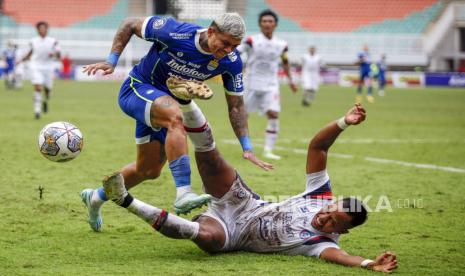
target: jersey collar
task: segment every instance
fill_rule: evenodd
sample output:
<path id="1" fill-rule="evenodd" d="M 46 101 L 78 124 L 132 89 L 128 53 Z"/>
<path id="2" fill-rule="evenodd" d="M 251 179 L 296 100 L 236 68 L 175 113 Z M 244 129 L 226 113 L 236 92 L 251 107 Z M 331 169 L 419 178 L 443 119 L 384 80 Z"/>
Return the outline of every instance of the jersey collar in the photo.
<path id="1" fill-rule="evenodd" d="M 205 31 L 207 31 L 206 27 L 205 29 L 198 29 L 195 36 L 194 41 L 195 39 L 195 45 L 198 51 L 202 53 L 203 54 L 208 55 L 212 55 L 212 53 L 208 52 L 207 52 L 201 48 L 199 40 L 200 40 L 200 34 Z"/>

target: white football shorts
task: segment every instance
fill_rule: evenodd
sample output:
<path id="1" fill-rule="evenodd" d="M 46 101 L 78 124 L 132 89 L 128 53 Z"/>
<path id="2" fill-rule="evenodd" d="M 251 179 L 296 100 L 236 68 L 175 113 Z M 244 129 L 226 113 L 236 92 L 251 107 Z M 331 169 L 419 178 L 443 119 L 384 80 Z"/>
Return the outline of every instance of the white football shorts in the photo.
<path id="1" fill-rule="evenodd" d="M 244 100 L 247 112 L 249 113 L 253 112 L 257 112 L 261 115 L 265 114 L 267 111 L 271 111 L 280 112 L 281 108 L 280 103 L 280 94 L 279 87 L 269 87 L 266 91 L 262 90 L 253 90 L 251 89 L 246 91 L 244 96 Z"/>
<path id="2" fill-rule="evenodd" d="M 43 69 L 33 68 L 32 71 L 32 77 L 31 81 L 33 85 L 41 85 L 49 89 L 52 89 L 53 85 L 53 80 L 54 74 L 53 69 Z"/>

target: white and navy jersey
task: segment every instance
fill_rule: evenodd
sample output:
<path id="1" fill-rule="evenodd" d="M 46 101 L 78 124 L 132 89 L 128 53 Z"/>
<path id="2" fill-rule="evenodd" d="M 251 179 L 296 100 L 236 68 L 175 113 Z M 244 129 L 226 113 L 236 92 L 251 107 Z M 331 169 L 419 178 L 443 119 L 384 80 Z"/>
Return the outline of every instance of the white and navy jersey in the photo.
<path id="1" fill-rule="evenodd" d="M 55 58 L 55 54 L 60 51 L 59 44 L 58 46 L 58 41 L 54 38 L 48 36 L 44 37 L 39 36 L 32 39 L 30 43 L 30 48 L 33 52 L 31 58 L 31 66 L 33 69 L 46 70 L 53 70 L 54 66 Z"/>
<path id="2" fill-rule="evenodd" d="M 200 33 L 207 30 L 199 26 L 189 23 L 179 22 L 172 18 L 163 18 L 156 16 L 145 18 L 142 29 L 142 37 L 146 40 L 154 43 L 148 53 L 142 58 L 139 64 L 135 65 L 129 75 L 145 83 L 148 83 L 161 90 L 168 91 L 165 81 L 171 76 L 176 76 L 186 79 L 192 79 L 203 81 L 211 78 L 217 75 L 222 75 L 223 82 L 226 93 L 233 95 L 242 95 L 243 91 L 242 76 L 242 62 L 238 53 L 234 51 L 217 61 L 212 54 L 204 51 L 199 44 Z"/>
<path id="3" fill-rule="evenodd" d="M 238 48 L 238 50 L 247 54 L 245 82 L 246 89 L 265 91 L 270 87 L 276 87 L 279 85 L 278 81 L 278 77 L 279 63 L 280 65 L 282 55 L 288 51 L 287 43 L 284 41 L 274 36 L 270 39 L 261 33 L 248 37 Z"/>
<path id="4" fill-rule="evenodd" d="M 307 188 L 305 192 L 279 203 L 262 203 L 260 207 L 238 220 L 244 221 L 244 225 L 241 229 L 241 235 L 237 240 L 237 249 L 258 252 L 278 252 L 291 255 L 302 255 L 319 257 L 322 251 L 329 247 L 338 248 L 339 235 L 320 232 L 311 226 L 311 222 L 315 215 L 326 205 L 332 202 L 332 194 L 330 181 L 326 170 L 319 172 L 307 175 Z"/>

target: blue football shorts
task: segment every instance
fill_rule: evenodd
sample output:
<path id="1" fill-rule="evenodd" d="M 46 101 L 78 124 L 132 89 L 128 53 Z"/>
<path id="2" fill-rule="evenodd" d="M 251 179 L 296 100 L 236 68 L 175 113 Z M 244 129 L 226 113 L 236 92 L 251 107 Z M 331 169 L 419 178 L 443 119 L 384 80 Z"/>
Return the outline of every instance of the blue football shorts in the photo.
<path id="1" fill-rule="evenodd" d="M 144 144 L 156 140 L 163 144 L 165 143 L 167 129 L 159 127 L 152 127 L 150 120 L 150 111 L 152 103 L 158 98 L 164 96 L 171 96 L 167 92 L 160 90 L 149 84 L 140 81 L 130 76 L 122 84 L 119 95 L 119 104 L 121 109 L 128 115 L 136 120 L 135 135 L 136 144 Z"/>

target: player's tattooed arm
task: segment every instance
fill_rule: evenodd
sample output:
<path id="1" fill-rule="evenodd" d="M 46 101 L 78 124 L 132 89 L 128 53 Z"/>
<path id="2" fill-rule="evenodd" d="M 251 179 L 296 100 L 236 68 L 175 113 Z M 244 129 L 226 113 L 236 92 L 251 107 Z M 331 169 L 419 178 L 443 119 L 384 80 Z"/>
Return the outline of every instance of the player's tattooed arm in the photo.
<path id="1" fill-rule="evenodd" d="M 231 125 L 237 137 L 248 136 L 248 129 L 247 116 L 245 108 L 244 101 L 242 96 L 226 95 L 227 104 L 228 104 L 229 117 Z"/>
<path id="2" fill-rule="evenodd" d="M 145 19 L 135 18 L 127 18 L 122 22 L 117 31 L 113 40 L 111 51 L 110 55 L 106 61 L 96 63 L 84 66 L 82 71 L 88 75 L 94 75 L 99 70 L 103 71 L 103 75 L 107 75 L 113 73 L 117 64 L 119 57 L 130 40 L 133 34 L 135 34 L 139 37 L 142 37 L 142 26 Z"/>
<path id="3" fill-rule="evenodd" d="M 247 115 L 244 103 L 243 96 L 226 95 L 228 105 L 230 122 L 233 129 L 236 135 L 239 139 L 242 137 L 247 137 L 249 132 L 248 131 Z M 243 154 L 243 158 L 248 160 L 257 166 L 267 171 L 273 169 L 273 165 L 268 163 L 261 160 L 256 157 L 252 150 L 244 150 Z"/>
<path id="4" fill-rule="evenodd" d="M 141 38 L 142 38 L 142 26 L 145 19 L 137 18 L 127 18 L 122 22 L 117 31 L 113 40 L 111 52 L 121 54 L 133 35 L 134 34 Z"/>

